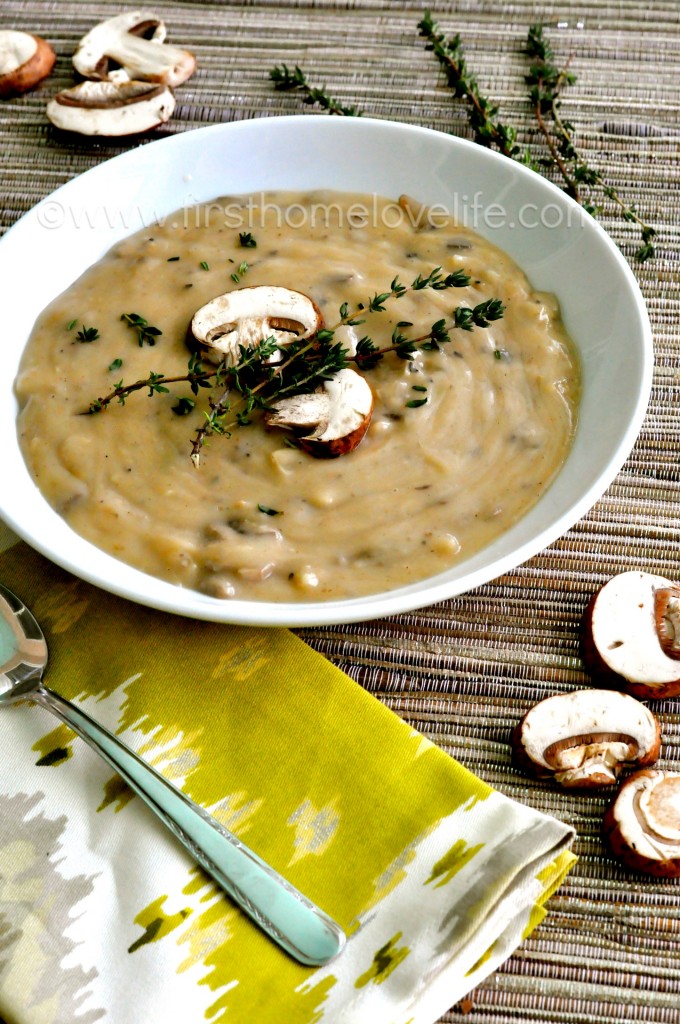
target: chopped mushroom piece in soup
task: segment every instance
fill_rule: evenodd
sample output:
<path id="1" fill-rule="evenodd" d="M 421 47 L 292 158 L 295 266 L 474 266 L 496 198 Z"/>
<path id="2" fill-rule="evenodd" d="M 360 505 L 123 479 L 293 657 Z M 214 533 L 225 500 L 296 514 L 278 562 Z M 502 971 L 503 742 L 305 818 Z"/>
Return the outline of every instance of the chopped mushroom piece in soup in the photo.
<path id="1" fill-rule="evenodd" d="M 442 572 L 505 533 L 543 495 L 570 451 L 579 399 L 579 367 L 554 297 L 536 292 L 513 260 L 474 232 L 440 216 L 431 224 L 413 207 L 367 194 L 271 193 L 225 199 L 183 211 L 118 243 L 39 316 L 17 378 L 20 442 L 30 470 L 47 499 L 78 533 L 125 562 L 171 582 L 221 597 L 282 601 L 328 600 L 385 591 Z M 361 312 L 362 323 L 343 326 L 335 339 L 352 353 L 365 334 L 379 347 L 389 347 L 395 329 L 415 339 L 458 309 L 497 299 L 505 306 L 502 317 L 485 328 L 452 329 L 447 344 L 416 348 L 402 359 L 391 352 L 370 370 L 348 361 L 348 370 L 362 375 L 361 388 L 344 389 L 357 405 L 351 416 L 334 412 L 341 438 L 357 427 L 368 426 L 356 447 L 343 443 L 323 459 L 301 449 L 294 416 L 256 409 L 226 436 L 209 436 L 197 469 L 191 458 L 192 439 L 209 411 L 208 390 L 179 383 L 149 397 L 144 388 L 96 415 L 81 415 L 97 397 L 154 373 L 181 376 L 196 353 L 187 346 L 187 332 L 197 311 L 229 292 L 250 287 L 287 289 L 306 295 L 328 329 L 337 325 L 342 304 Z M 464 270 L 470 282 L 458 288 L 411 290 L 410 283 L 440 266 L 445 275 Z M 365 312 L 371 296 L 388 291 L 395 277 L 408 288 L 404 295 L 386 302 L 383 312 Z M 246 230 L 255 244 L 244 249 L 238 236 Z M 324 397 L 317 390 L 303 417 Z M 96 328 L 96 338 L 82 342 L 86 328 Z"/>

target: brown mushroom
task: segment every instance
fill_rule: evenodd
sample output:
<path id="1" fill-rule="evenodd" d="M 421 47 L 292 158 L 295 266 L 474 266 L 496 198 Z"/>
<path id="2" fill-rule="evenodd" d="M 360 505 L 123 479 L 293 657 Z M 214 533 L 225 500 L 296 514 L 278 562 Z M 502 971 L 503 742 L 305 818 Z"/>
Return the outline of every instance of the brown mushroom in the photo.
<path id="1" fill-rule="evenodd" d="M 147 82 L 124 81 L 120 82 L 88 81 L 57 93 L 47 106 L 47 117 L 58 129 L 85 135 L 111 137 L 126 136 L 145 132 L 169 120 L 175 106 L 174 95 L 168 87 Z"/>
<path id="2" fill-rule="evenodd" d="M 188 51 L 165 43 L 166 31 L 164 23 L 152 12 L 145 10 L 137 10 L 112 17 L 98 24 L 82 38 L 73 56 L 74 67 L 84 78 L 99 80 L 113 80 L 123 72 L 131 80 L 156 82 L 173 88 L 184 82 L 193 74 L 196 64 L 194 55 Z"/>
<path id="3" fill-rule="evenodd" d="M 22 31 L 10 30 L 0 30 L 0 98 L 7 98 L 22 94 L 32 89 L 50 73 L 57 57 L 50 45 L 42 38 Z"/>
<path id="4" fill-rule="evenodd" d="M 680 660 L 680 586 L 672 584 L 667 587 L 660 588 L 655 591 L 654 600 L 655 623 L 661 646 L 664 652 L 670 659 Z"/>
<path id="5" fill-rule="evenodd" d="M 630 776 L 623 785 L 615 801 L 606 811 L 603 822 L 603 832 L 613 852 L 630 868 L 659 877 L 680 877 L 680 772 L 647 769 Z"/>
<path id="6" fill-rule="evenodd" d="M 369 425 L 373 406 L 373 396 L 367 381 L 353 369 L 342 369 L 315 391 L 280 400 L 264 415 L 267 426 L 289 430 L 297 435 L 297 443 L 303 450 L 316 457 L 323 458 L 335 458 L 353 451 L 363 438 Z"/>
<path id="7" fill-rule="evenodd" d="M 256 348 L 263 340 L 273 337 L 278 345 L 283 346 L 293 341 L 311 338 L 323 327 L 323 319 L 318 308 L 311 298 L 301 292 L 278 286 L 256 286 L 239 288 L 216 297 L 197 311 L 192 319 L 188 336 L 188 342 L 210 361 L 234 366 L 239 361 L 241 348 Z M 279 351 L 269 361 L 274 362 L 282 359 Z"/>
<path id="8" fill-rule="evenodd" d="M 621 689 L 640 698 L 664 698 L 680 694 L 680 639 L 679 610 L 680 592 L 676 584 L 663 577 L 641 571 L 630 571 L 616 575 L 597 591 L 589 603 L 584 617 L 583 640 L 584 661 L 594 679 L 601 684 Z"/>
<path id="9" fill-rule="evenodd" d="M 529 710 L 515 729 L 513 736 L 513 750 L 518 763 L 540 777 L 553 776 L 564 788 L 596 788 L 614 785 L 624 765 L 647 766 L 658 760 L 660 745 L 660 725 L 648 708 L 631 696 L 614 691 L 587 689 L 554 696 L 541 701 Z"/>

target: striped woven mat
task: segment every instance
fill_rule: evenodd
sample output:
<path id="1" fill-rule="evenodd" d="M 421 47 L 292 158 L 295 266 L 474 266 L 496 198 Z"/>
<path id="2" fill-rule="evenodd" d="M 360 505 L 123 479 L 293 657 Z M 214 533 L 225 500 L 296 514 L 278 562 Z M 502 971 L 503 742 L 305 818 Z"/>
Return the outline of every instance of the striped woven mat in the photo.
<path id="1" fill-rule="evenodd" d="M 575 126 L 584 155 L 659 232 L 657 258 L 635 267 L 656 332 L 656 368 L 651 405 L 635 449 L 607 494 L 567 535 L 522 567 L 466 595 L 419 612 L 375 622 L 300 631 L 304 638 L 422 732 L 499 790 L 575 825 L 580 861 L 551 903 L 551 914 L 502 969 L 442 1019 L 473 1024 L 680 1022 L 680 884 L 631 876 L 603 851 L 599 830 L 607 797 L 570 795 L 520 775 L 510 762 L 509 733 L 521 714 L 541 697 L 589 683 L 579 656 L 579 619 L 593 590 L 613 574 L 633 566 L 680 579 L 680 367 L 678 234 L 680 230 L 680 8 L 675 0 L 563 0 L 559 2 L 462 0 L 433 5 L 433 14 L 447 33 L 460 32 L 482 90 L 500 103 L 504 120 L 521 127 L 521 142 L 537 145 L 527 106 L 522 48 L 529 24 L 542 21 L 559 56 L 569 56 L 578 80 L 565 96 L 563 112 Z M 195 51 L 200 69 L 179 91 L 175 116 L 154 138 L 212 123 L 308 110 L 296 94 L 275 92 L 267 78 L 269 69 L 282 62 L 303 67 L 311 81 L 367 114 L 409 122 L 469 137 L 466 115 L 416 31 L 424 6 L 403 0 L 310 0 L 306 2 L 190 2 L 149 4 L 167 21 L 170 39 Z M 110 0 L 90 3 L 5 0 L 0 7 L 0 26 L 43 34 L 55 47 L 59 61 L 47 85 L 20 99 L 0 103 L 0 229 L 4 230 L 41 198 L 77 174 L 128 147 L 83 139 L 77 146 L 57 139 L 44 116 L 46 96 L 73 83 L 70 58 L 76 42 L 94 23 L 121 10 Z M 680 700 L 657 703 L 664 739 L 660 766 L 680 768 Z M 608 201 L 600 219 L 632 264 L 639 231 Z"/>

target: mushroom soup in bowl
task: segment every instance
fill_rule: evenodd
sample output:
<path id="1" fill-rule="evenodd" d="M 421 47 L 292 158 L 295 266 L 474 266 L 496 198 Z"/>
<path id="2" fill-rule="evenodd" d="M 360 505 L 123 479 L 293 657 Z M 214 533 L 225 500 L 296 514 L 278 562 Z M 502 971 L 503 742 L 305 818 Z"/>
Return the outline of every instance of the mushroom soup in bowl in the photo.
<path id="1" fill-rule="evenodd" d="M 144 147 L 99 167 L 54 194 L 70 217 L 60 229 L 81 240 L 86 256 L 64 261 L 41 291 L 41 313 L 19 363 L 20 335 L 13 370 L 19 402 L 19 444 L 10 461 L 23 496 L 37 494 L 34 509 L 3 498 L 1 512 L 14 529 L 67 568 L 117 593 L 167 610 L 223 621 L 299 625 L 354 620 L 411 608 L 458 593 L 515 565 L 563 532 L 597 498 L 621 463 L 639 427 L 649 388 L 649 329 L 630 272 L 604 233 L 556 188 L 514 163 L 438 133 L 375 121 L 337 128 L 329 119 L 301 117 L 219 126 Z M 594 301 L 616 293 L 627 319 L 617 399 L 602 386 L 615 340 L 603 317 L 592 327 Z M 459 207 L 478 184 L 482 211 L 501 204 L 516 227 L 500 230 Z M 518 211 L 531 204 L 574 217 L 570 225 L 518 227 Z M 0 257 L 28 231 L 44 231 L 50 198 L 0 243 Z M 305 144 L 305 160 L 292 158 L 286 169 L 272 167 L 271 155 L 293 130 Z M 90 207 L 114 164 L 120 171 L 100 229 Z M 226 166 L 220 159 L 236 140 L 250 145 L 249 158 Z M 600 267 L 597 298 L 586 270 L 592 249 Z M 334 353 L 316 378 L 305 360 Z M 404 146 L 408 161 L 386 163 L 393 146 Z M 266 358 L 252 357 L 261 338 L 271 339 Z M 159 187 L 152 192 L 145 176 L 156 167 Z M 201 136 L 201 160 L 187 143 Z M 130 231 L 135 211 L 144 225 Z"/>
<path id="2" fill-rule="evenodd" d="M 477 234 L 403 199 L 401 205 L 372 195 L 314 192 L 231 197 L 175 214 L 121 242 L 45 311 L 27 344 L 17 381 L 19 441 L 31 473 L 50 504 L 81 536 L 147 573 L 217 597 L 280 601 L 346 599 L 426 578 L 471 555 L 506 531 L 540 498 L 564 461 L 572 439 L 579 392 L 578 364 L 552 297 L 533 292 L 525 276 L 509 258 Z M 211 414 L 210 402 L 221 401 L 217 429 L 200 448 L 192 440 Z M 342 346 L 341 370 L 319 376 L 319 363 L 332 345 Z M 339 431 L 329 438 L 329 410 L 316 411 L 319 401 L 334 394 Z M 187 328 L 193 322 L 194 378 L 188 382 Z M 254 363 L 260 343 L 274 336 L 273 355 Z M 122 395 L 121 381 L 131 383 L 150 381 L 142 390 Z M 249 409 L 248 395 L 262 399 L 266 409 Z M 325 323 L 333 336 L 317 342 Z M 349 378 L 356 386 L 332 389 Z"/>

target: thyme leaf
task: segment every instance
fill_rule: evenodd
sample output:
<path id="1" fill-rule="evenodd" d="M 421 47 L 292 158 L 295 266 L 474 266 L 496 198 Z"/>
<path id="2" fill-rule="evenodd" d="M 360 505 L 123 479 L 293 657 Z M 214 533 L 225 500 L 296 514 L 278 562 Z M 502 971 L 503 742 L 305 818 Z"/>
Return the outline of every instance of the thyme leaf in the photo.
<path id="1" fill-rule="evenodd" d="M 172 412 L 179 416 L 185 416 L 191 413 L 195 407 L 195 400 L 189 397 L 181 396 L 172 408 Z"/>
<path id="2" fill-rule="evenodd" d="M 233 272 L 230 276 L 234 283 L 239 284 L 242 278 L 247 272 L 249 268 L 249 264 L 245 261 L 242 261 L 239 265 L 236 271 Z"/>
<path id="3" fill-rule="evenodd" d="M 76 341 L 82 343 L 90 343 L 96 340 L 100 337 L 99 330 L 95 327 L 87 327 L 82 323 L 81 330 L 77 332 Z"/>
<path id="4" fill-rule="evenodd" d="M 119 318 L 135 331 L 136 330 L 139 348 L 146 344 L 153 347 L 156 343 L 156 338 L 162 335 L 162 331 L 159 328 L 149 325 L 146 319 L 136 313 L 125 313 Z"/>

